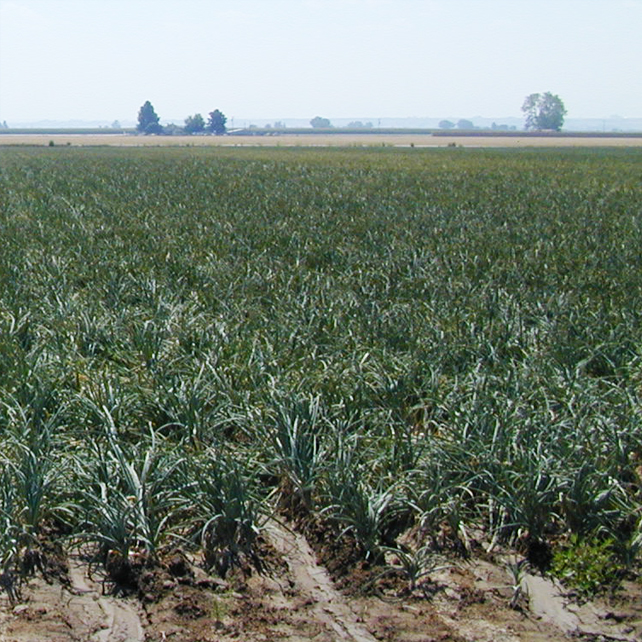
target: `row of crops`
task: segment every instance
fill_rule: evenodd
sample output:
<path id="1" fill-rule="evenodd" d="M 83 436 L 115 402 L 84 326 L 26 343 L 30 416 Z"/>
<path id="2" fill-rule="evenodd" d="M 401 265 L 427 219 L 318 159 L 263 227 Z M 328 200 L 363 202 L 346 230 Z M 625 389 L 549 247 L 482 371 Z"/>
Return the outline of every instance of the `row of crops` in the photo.
<path id="1" fill-rule="evenodd" d="M 640 506 L 642 346 L 642 159 L 638 151 L 203 149 L 21 149 L 3 149 L 0 162 L 0 575 L 7 588 L 29 557 L 44 558 L 43 537 L 88 548 L 114 581 L 125 578 L 134 555 L 154 560 L 169 546 L 202 551 L 208 564 L 222 573 L 243 556 L 257 556 L 256 537 L 265 519 L 286 505 L 319 517 L 354 538 L 364 558 L 375 560 L 408 528 L 416 528 L 423 549 L 438 550 L 446 539 L 469 552 L 476 541 L 516 546 L 533 558 L 588 541 L 604 547 L 620 569 L 634 569 L 642 541 Z"/>

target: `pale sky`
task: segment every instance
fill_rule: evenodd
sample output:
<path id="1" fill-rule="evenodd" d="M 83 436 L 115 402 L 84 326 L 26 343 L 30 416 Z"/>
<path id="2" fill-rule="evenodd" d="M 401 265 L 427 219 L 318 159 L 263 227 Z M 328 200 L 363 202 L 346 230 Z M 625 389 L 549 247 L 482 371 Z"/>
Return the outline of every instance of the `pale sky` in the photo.
<path id="1" fill-rule="evenodd" d="M 520 117 L 523 98 L 530 93 L 550 91 L 564 100 L 569 118 L 642 117 L 642 0 L 0 0 L 0 121 L 21 122 L 42 120 L 135 120 L 141 103 L 150 99 L 162 122 L 219 109 L 234 118 L 391 117 Z"/>

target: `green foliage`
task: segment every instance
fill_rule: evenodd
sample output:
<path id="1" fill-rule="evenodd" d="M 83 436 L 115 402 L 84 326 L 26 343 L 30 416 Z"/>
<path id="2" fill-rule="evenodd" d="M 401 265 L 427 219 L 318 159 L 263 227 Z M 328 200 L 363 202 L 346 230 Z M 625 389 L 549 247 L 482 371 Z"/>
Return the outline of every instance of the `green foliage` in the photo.
<path id="1" fill-rule="evenodd" d="M 636 469 L 642 449 L 640 350 L 642 343 L 642 260 L 636 241 L 642 228 L 639 151 L 238 149 L 77 149 L 58 146 L 52 149 L 7 148 L 0 159 L 0 431 L 6 529 L 2 557 L 16 564 L 15 552 L 49 520 L 63 518 L 75 535 L 94 543 L 101 559 L 142 549 L 150 555 L 177 538 L 206 547 L 215 566 L 254 552 L 253 542 L 270 498 L 287 488 L 356 537 L 369 557 L 377 557 L 413 519 L 436 547 L 446 534 L 465 543 L 469 524 L 505 541 L 542 540 L 564 533 L 607 533 L 632 567 L 639 550 L 639 500 Z"/>
<path id="2" fill-rule="evenodd" d="M 395 507 L 395 495 L 393 489 L 371 487 L 356 473 L 342 473 L 330 478 L 327 500 L 329 504 L 323 511 L 338 523 L 343 533 L 350 532 L 363 549 L 365 558 L 376 560 L 380 557 L 384 531 L 389 522 L 394 518 Z"/>
<path id="3" fill-rule="evenodd" d="M 83 458 L 87 463 L 76 462 L 80 466 L 77 513 L 81 516 L 82 530 L 80 534 L 83 540 L 98 544 L 98 558 L 105 563 L 114 551 L 123 559 L 127 560 L 130 552 L 136 548 L 142 550 L 149 556 L 155 556 L 162 545 L 167 543 L 168 537 L 181 521 L 185 500 L 184 488 L 177 471 L 185 461 L 171 448 L 163 448 L 158 442 L 158 437 L 152 433 L 148 442 L 143 441 L 135 447 L 129 447 L 117 438 L 115 426 L 113 422 L 104 437 L 92 443 Z"/>
<path id="4" fill-rule="evenodd" d="M 136 128 L 139 133 L 146 134 L 158 134 L 162 133 L 163 129 L 159 122 L 159 118 L 154 109 L 150 101 L 146 101 L 141 107 L 138 114 L 138 123 Z"/>
<path id="5" fill-rule="evenodd" d="M 201 543 L 204 552 L 206 565 L 224 576 L 233 566 L 246 562 L 260 568 L 260 561 L 256 553 L 256 541 L 262 521 L 263 502 L 256 490 L 256 466 L 237 464 L 218 449 L 208 449 L 199 456 L 194 454 L 186 471 L 188 483 L 185 487 L 185 496 L 190 506 L 189 534 Z"/>
<path id="6" fill-rule="evenodd" d="M 568 545 L 555 549 L 551 569 L 551 573 L 575 589 L 584 597 L 591 597 L 600 592 L 617 585 L 621 577 L 618 568 L 618 564 L 613 551 L 613 540 L 600 540 L 596 538 L 582 539 L 576 535 L 572 535 Z"/>
<path id="7" fill-rule="evenodd" d="M 184 132 L 189 134 L 198 133 L 205 131 L 205 121 L 200 113 L 198 113 L 193 116 L 188 116 L 185 120 Z"/>
<path id="8" fill-rule="evenodd" d="M 384 572 L 383 576 L 395 572 L 400 574 L 408 582 L 406 593 L 410 595 L 418 588 L 423 580 L 431 575 L 450 567 L 449 563 L 435 554 L 427 545 L 415 551 L 411 552 L 397 548 L 387 548 L 386 552 L 390 555 L 394 556 L 396 563 Z"/>
<path id="9" fill-rule="evenodd" d="M 219 110 L 217 109 L 212 112 L 210 112 L 207 124 L 207 129 L 208 131 L 217 135 L 221 135 L 226 133 L 226 127 L 227 117 Z"/>
<path id="10" fill-rule="evenodd" d="M 543 94 L 535 93 L 527 96 L 523 104 L 522 109 L 526 118 L 525 126 L 527 130 L 547 130 L 560 131 L 563 125 L 565 116 L 567 111 L 561 99 L 556 95 L 547 92 Z"/>

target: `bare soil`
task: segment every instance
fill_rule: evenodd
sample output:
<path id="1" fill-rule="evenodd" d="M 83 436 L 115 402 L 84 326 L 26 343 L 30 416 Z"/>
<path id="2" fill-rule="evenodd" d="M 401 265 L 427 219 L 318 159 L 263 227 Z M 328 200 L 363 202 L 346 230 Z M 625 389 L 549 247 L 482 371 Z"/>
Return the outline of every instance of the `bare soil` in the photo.
<path id="1" fill-rule="evenodd" d="M 517 583 L 507 570 L 508 558 L 500 556 L 470 559 L 452 558 L 452 563 L 423 579 L 412 591 L 403 573 L 380 575 L 378 567 L 356 562 L 353 543 L 343 539 L 344 555 L 339 552 L 337 542 L 315 524 L 271 521 L 266 526 L 258 544 L 264 567 L 261 573 L 247 566 L 232 568 L 224 580 L 206 572 L 198 561 L 178 551 L 169 552 L 159 564 L 145 568 L 137 578 L 137 588 L 120 595 L 84 557 L 75 554 L 67 559 L 67 572 L 45 579 L 38 570 L 21 588 L 19 601 L 12 603 L 6 593 L 0 594 L 0 642 L 73 641 L 98 642 L 203 642 L 226 641 L 261 642 L 343 641 L 354 642 L 540 642 L 546 640 L 621 640 L 629 642 L 642 639 L 642 586 L 631 581 L 614 595 L 582 604 L 547 577 L 525 571 Z M 331 572 L 319 559 L 341 558 L 342 563 Z M 305 529 L 314 532 L 309 541 Z"/>

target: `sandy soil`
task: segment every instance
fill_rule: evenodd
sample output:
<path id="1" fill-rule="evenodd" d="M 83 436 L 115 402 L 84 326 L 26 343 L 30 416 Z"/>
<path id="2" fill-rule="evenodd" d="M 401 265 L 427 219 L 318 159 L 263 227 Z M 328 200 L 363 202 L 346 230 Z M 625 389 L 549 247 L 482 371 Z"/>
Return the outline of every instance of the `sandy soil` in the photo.
<path id="1" fill-rule="evenodd" d="M 371 584 L 353 584 L 347 592 L 338 589 L 304 535 L 290 523 L 269 522 L 261 539 L 261 558 L 267 563 L 262 573 L 239 567 L 222 579 L 208 574 L 197 562 L 177 553 L 164 564 L 145 571 L 138 593 L 116 597 L 95 568 L 91 576 L 86 561 L 75 555 L 68 560 L 68 575 L 64 582 L 33 577 L 23 587 L 20 602 L 11 604 L 6 594 L 0 595 L 0 642 L 164 642 L 278 642 L 375 642 L 539 642 L 557 640 L 615 640 L 630 642 L 642 639 L 642 586 L 629 582 L 615 597 L 580 604 L 548 578 L 524 572 L 516 586 L 507 569 L 508 558 L 453 560 L 452 564 L 430 575 L 410 593 L 404 580 L 379 584 L 376 594 L 366 590 Z"/>
<path id="2" fill-rule="evenodd" d="M 470 147 L 642 147 L 642 137 L 542 137 L 452 136 L 434 136 L 427 134 L 295 134 L 252 136 L 141 136 L 117 134 L 4 134 L 0 135 L 0 145 L 26 145 L 47 146 L 51 140 L 55 145 L 88 146 L 119 146 L 128 147 L 151 146 L 330 146 L 367 147 L 373 146 L 424 147 L 445 147 L 449 146 Z"/>
<path id="3" fill-rule="evenodd" d="M 136 598 L 123 599 L 104 594 L 102 584 L 89 577 L 87 566 L 76 557 L 69 559 L 69 584 L 48 583 L 41 579 L 34 579 L 22 590 L 22 602 L 13 606 L 5 599 L 0 599 L 0 642 L 64 642 L 71 641 L 104 642 L 145 642 L 144 615 Z"/>

